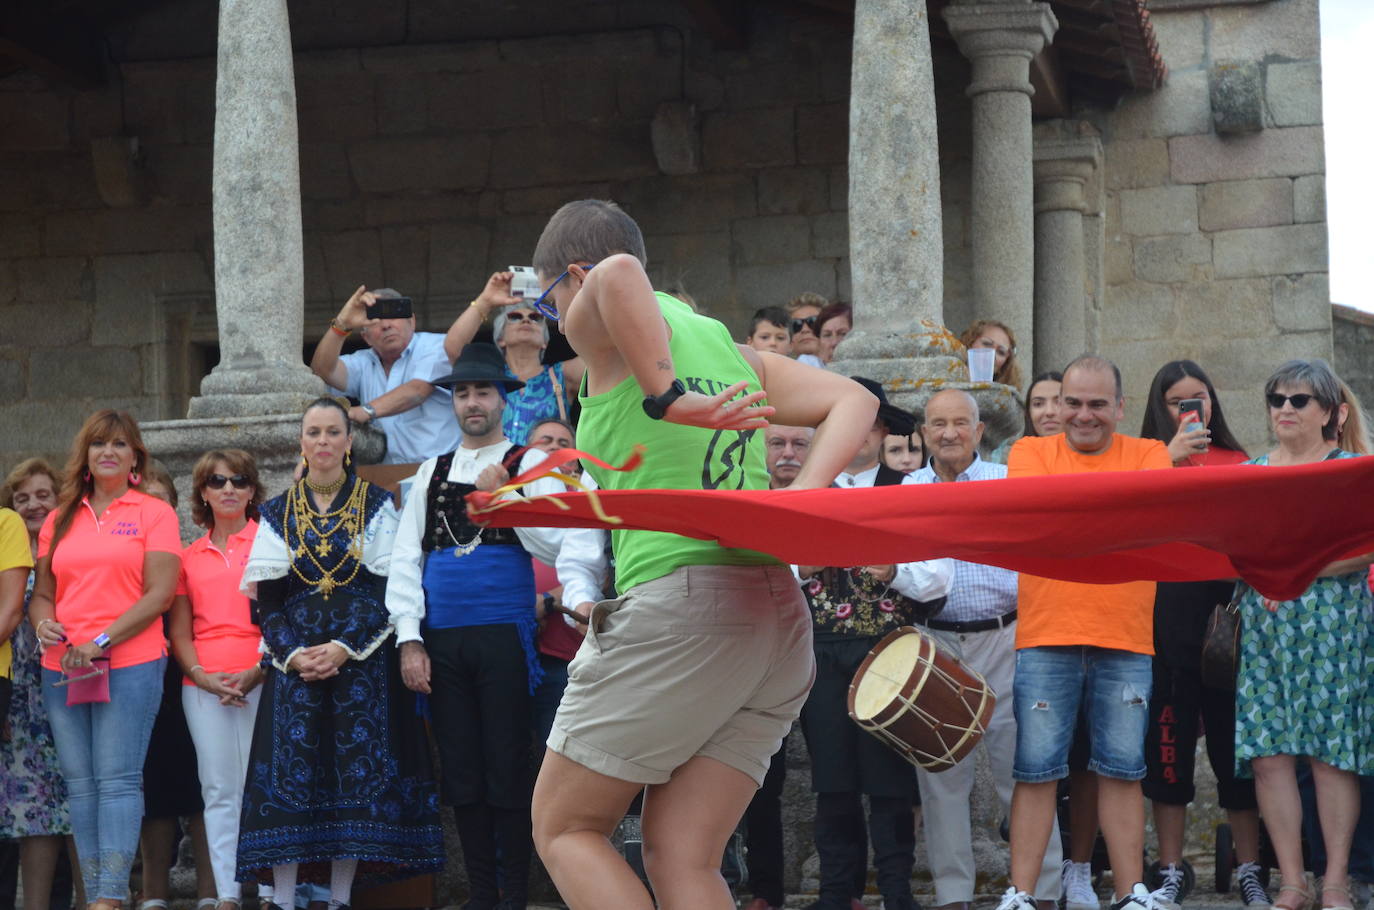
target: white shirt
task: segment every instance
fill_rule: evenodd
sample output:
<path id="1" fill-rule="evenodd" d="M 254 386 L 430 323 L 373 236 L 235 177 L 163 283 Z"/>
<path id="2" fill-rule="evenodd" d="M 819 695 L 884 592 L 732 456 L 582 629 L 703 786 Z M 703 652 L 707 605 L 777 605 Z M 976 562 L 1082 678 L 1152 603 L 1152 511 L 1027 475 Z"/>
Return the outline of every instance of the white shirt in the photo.
<path id="1" fill-rule="evenodd" d="M 949 557 L 929 560 L 896 564 L 895 571 L 890 587 L 909 598 L 918 601 L 928 601 L 947 595 L 954 575 L 954 562 Z M 841 473 L 836 478 L 835 485 L 846 488 L 865 488 L 873 486 L 880 467 L 876 466 L 857 474 Z"/>
<path id="2" fill-rule="evenodd" d="M 452 365 L 443 349 L 444 334 L 416 332 L 388 373 L 371 347 L 338 358 L 347 371 L 346 388 L 334 390 L 366 403 L 415 379 L 431 381 L 451 373 Z M 451 404 L 451 394 L 447 389 L 433 388 L 430 395 L 419 405 L 402 413 L 378 418 L 373 422 L 387 434 L 388 449 L 383 463 L 394 464 L 419 462 L 456 449 L 461 441 L 461 432 Z"/>
<path id="3" fill-rule="evenodd" d="M 420 626 L 425 614 L 425 596 L 422 584 L 424 561 L 427 557 L 421 546 L 426 524 L 428 491 L 438 456 L 425 460 L 415 475 L 401 517 L 391 558 L 390 572 L 385 597 L 386 605 L 397 631 L 397 644 L 421 640 Z M 447 478 L 449 482 L 474 484 L 484 468 L 499 463 L 512 446 L 505 438 L 498 442 L 477 449 L 457 448 Z M 550 564 L 556 560 L 565 529 L 554 528 L 515 528 L 516 533 L 521 543 L 532 556 Z M 566 492 L 565 484 L 553 477 L 543 477 L 529 484 L 518 494 L 508 492 L 507 497 L 522 495 L 532 497 Z M 532 448 L 522 457 L 518 472 L 522 473 L 546 459 L 546 453 Z"/>
<path id="4" fill-rule="evenodd" d="M 608 574 L 607 547 L 609 532 L 598 528 L 571 528 L 564 531 L 554 570 L 562 586 L 561 602 L 571 608 L 586 602 L 597 602 L 606 597 L 603 586 Z M 595 490 L 599 488 L 594 478 L 584 471 L 580 479 L 588 490 Z M 575 623 L 570 617 L 564 616 L 571 626 Z"/>

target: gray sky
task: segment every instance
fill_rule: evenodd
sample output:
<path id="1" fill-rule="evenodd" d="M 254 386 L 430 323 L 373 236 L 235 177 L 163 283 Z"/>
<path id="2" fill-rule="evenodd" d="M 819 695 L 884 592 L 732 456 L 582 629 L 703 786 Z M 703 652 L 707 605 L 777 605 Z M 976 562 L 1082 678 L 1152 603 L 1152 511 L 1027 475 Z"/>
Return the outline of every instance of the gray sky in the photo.
<path id="1" fill-rule="evenodd" d="M 1368 56 L 1374 45 L 1374 0 L 1320 0 L 1323 92 L 1327 173 L 1327 197 L 1332 301 L 1374 312 L 1374 250 L 1370 246 L 1371 228 L 1369 221 L 1374 208 L 1374 120 L 1370 116 L 1367 87 Z"/>

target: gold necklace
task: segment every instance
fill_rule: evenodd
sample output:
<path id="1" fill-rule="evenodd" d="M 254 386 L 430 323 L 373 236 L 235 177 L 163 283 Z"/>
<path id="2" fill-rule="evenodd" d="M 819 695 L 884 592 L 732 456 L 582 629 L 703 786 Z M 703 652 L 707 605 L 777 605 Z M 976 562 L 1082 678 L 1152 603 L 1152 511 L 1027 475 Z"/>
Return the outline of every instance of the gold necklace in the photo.
<path id="1" fill-rule="evenodd" d="M 321 495 L 329 495 L 334 493 L 341 489 L 347 477 L 346 473 L 341 472 L 338 478 L 334 481 L 328 484 L 319 484 L 313 481 L 307 473 L 304 479 L 305 484 L 314 492 Z"/>
<path id="2" fill-rule="evenodd" d="M 311 586 L 327 600 L 334 589 L 347 585 L 355 579 L 362 565 L 362 530 L 368 484 L 359 479 L 341 507 L 328 513 L 317 513 L 311 508 L 304 480 L 288 490 L 287 510 L 290 516 L 283 531 L 289 548 L 293 554 L 292 570 L 301 581 Z M 342 528 L 350 544 L 331 568 L 326 568 L 317 557 L 327 557 L 333 549 L 328 538 L 337 533 Z M 299 562 L 303 557 L 319 572 L 320 578 L 314 581 L 303 572 Z M 333 527 L 325 528 L 316 524 L 316 518 L 325 520 L 338 517 Z M 289 534 L 291 525 L 295 525 L 297 544 L 291 549 Z M 319 542 L 312 547 L 306 540 L 306 531 L 315 534 Z M 351 561 L 352 565 L 347 577 L 340 577 L 345 567 Z"/>

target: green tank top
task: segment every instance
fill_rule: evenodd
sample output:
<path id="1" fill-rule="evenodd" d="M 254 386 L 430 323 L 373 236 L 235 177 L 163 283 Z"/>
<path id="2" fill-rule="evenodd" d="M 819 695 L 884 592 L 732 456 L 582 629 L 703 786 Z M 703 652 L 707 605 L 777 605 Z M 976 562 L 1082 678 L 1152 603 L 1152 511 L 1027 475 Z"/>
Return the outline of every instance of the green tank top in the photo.
<path id="1" fill-rule="evenodd" d="M 577 435 L 579 447 L 613 464 L 624 463 L 637 443 L 647 447 L 643 464 L 632 472 L 612 472 L 587 464 L 587 469 L 603 489 L 767 489 L 768 482 L 763 431 L 721 431 L 683 426 L 649 418 L 642 409 L 644 394 L 632 375 L 606 393 L 587 397 L 585 379 L 579 397 L 581 408 Z M 689 390 L 712 395 L 735 383 L 748 380 L 750 393 L 760 389 L 759 379 L 720 322 L 694 313 L 687 305 L 664 293 L 656 294 L 671 332 L 670 349 L 677 375 Z M 678 568 L 690 565 L 772 565 L 780 561 L 766 554 L 663 532 L 614 529 L 611 534 L 616 563 L 616 586 L 621 594 L 638 584 L 664 576 Z"/>

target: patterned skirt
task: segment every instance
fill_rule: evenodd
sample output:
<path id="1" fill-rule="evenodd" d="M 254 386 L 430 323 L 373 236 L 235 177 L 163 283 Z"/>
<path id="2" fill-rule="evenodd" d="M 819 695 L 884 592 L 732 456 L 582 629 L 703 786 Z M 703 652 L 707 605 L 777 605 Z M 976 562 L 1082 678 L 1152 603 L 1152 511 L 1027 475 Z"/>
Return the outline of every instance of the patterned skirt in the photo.
<path id="1" fill-rule="evenodd" d="M 40 665 L 36 638 L 29 624 L 26 607 L 24 618 L 11 638 L 13 653 L 13 697 L 5 735 L 0 735 L 0 839 L 47 835 L 71 834 L 65 782 L 61 774 L 48 718 L 42 699 Z"/>

